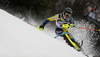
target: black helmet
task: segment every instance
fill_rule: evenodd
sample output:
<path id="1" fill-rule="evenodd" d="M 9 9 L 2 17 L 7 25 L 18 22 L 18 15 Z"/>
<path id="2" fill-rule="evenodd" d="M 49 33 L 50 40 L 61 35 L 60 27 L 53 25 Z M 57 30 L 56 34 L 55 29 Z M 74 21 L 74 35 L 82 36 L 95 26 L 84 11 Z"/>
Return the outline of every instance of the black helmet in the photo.
<path id="1" fill-rule="evenodd" d="M 66 14 L 64 13 L 72 14 L 72 9 L 68 7 L 64 10 L 65 11 L 62 13 Z"/>

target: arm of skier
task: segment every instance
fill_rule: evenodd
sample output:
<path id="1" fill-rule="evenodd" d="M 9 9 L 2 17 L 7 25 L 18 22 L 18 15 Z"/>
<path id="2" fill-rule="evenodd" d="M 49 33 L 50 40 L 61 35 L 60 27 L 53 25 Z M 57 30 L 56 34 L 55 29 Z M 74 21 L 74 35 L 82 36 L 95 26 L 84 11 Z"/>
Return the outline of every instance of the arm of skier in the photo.
<path id="1" fill-rule="evenodd" d="M 40 31 L 42 31 L 47 23 L 50 21 L 54 21 L 58 19 L 58 14 L 57 14 L 53 16 L 48 18 L 38 27 Z"/>
<path id="2" fill-rule="evenodd" d="M 62 27 L 67 29 L 70 28 L 75 27 L 75 24 L 73 18 L 71 16 L 70 24 L 62 24 Z"/>
<path id="3" fill-rule="evenodd" d="M 70 28 L 75 27 L 75 24 L 73 18 L 71 16 L 71 19 L 70 24 L 71 22 L 70 26 L 69 24 Z"/>

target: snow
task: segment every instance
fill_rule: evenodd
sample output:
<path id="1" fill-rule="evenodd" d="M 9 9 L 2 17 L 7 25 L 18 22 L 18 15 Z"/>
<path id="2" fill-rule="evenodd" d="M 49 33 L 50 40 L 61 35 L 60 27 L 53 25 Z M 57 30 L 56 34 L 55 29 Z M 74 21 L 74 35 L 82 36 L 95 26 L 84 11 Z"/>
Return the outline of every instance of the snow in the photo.
<path id="1" fill-rule="evenodd" d="M 73 48 L 67 45 L 67 44 L 60 41 L 49 36 L 41 31 L 40 32 L 37 28 L 30 25 L 17 18 L 2 10 L 0 10 L 0 57 L 87 57 L 85 56 L 80 52 L 77 51 Z"/>

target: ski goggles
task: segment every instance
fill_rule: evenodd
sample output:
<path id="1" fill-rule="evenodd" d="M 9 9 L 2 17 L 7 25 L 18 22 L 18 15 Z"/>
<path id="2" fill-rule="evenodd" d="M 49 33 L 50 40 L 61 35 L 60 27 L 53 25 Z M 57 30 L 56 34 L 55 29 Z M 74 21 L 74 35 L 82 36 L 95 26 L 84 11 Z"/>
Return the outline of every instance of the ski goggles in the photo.
<path id="1" fill-rule="evenodd" d="M 66 13 L 63 15 L 67 18 L 71 16 L 71 14 L 67 13 Z"/>

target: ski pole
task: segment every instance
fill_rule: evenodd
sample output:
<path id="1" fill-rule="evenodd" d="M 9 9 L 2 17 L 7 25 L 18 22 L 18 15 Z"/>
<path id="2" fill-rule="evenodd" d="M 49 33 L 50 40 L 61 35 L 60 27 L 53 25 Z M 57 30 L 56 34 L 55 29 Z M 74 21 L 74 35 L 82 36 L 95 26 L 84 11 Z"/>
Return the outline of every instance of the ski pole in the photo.
<path id="1" fill-rule="evenodd" d="M 95 29 L 89 28 L 81 27 L 77 27 L 75 28 L 86 29 L 91 30 L 100 31 L 100 29 Z"/>

